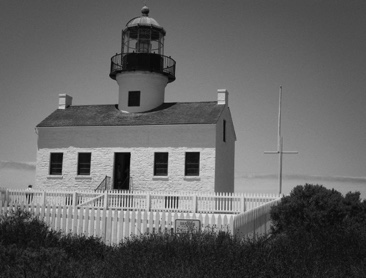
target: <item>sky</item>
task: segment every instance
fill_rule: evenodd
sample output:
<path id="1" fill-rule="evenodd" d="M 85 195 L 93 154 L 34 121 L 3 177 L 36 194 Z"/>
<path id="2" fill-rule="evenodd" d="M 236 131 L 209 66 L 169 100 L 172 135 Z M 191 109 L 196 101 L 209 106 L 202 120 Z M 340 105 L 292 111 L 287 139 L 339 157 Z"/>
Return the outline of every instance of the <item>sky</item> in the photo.
<path id="1" fill-rule="evenodd" d="M 307 183 L 320 184 L 341 192 L 360 191 L 361 197 L 366 198 L 366 1 L 360 0 L 184 0 L 135 1 L 129 0 L 69 0 L 57 1 L 35 0 L 0 0 L 0 187 L 23 188 L 35 182 L 35 168 L 37 145 L 35 126 L 58 107 L 58 94 L 67 93 L 73 97 L 73 104 L 114 104 L 118 102 L 118 84 L 109 77 L 110 58 L 120 51 L 122 30 L 130 19 L 139 15 L 144 3 L 150 8 L 150 16 L 166 29 L 165 54 L 176 61 L 176 81 L 167 85 L 166 102 L 217 100 L 217 90 L 225 88 L 229 91 L 229 104 L 237 136 L 235 160 L 235 192 L 278 193 L 278 155 L 265 155 L 263 151 L 275 151 L 277 147 L 278 86 L 283 86 L 282 107 L 282 133 L 285 151 L 298 151 L 298 155 L 284 155 L 283 168 L 283 193 L 288 194 L 294 186 Z"/>

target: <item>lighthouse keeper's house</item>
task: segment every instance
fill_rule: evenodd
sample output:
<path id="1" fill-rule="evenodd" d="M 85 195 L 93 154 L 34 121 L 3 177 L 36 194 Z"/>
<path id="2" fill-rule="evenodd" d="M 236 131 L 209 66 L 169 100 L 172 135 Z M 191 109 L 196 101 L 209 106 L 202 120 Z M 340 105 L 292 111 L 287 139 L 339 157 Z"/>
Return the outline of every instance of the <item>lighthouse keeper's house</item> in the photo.
<path id="1" fill-rule="evenodd" d="M 175 81 L 175 60 L 164 55 L 164 39 L 166 32 L 154 19 L 148 16 L 149 8 L 143 7 L 141 16 L 131 19 L 122 32 L 122 42 L 121 53 L 112 57 L 110 75 L 119 84 L 119 103 L 110 105 L 73 105 L 71 95 L 59 94 L 59 105 L 57 109 L 37 125 L 38 143 L 36 174 L 36 188 L 44 190 L 53 189 L 73 189 L 77 190 L 96 189 L 107 175 L 110 189 L 156 191 L 234 192 L 234 158 L 236 137 L 230 111 L 228 105 L 228 93 L 225 89 L 217 91 L 217 101 L 169 103 L 164 102 L 166 84 Z"/>

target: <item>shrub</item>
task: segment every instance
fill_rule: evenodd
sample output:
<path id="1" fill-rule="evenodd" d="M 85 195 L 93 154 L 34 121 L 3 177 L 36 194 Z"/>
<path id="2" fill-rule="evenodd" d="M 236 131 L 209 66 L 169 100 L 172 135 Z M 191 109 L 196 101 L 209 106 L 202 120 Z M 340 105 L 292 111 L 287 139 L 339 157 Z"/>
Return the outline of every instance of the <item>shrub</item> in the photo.
<path id="1" fill-rule="evenodd" d="M 291 263 L 286 263 L 292 277 L 328 277 L 365 277 L 366 273 L 366 203 L 360 199 L 360 192 L 349 193 L 344 196 L 336 190 L 329 190 L 320 185 L 313 185 L 307 184 L 303 186 L 298 186 L 293 189 L 290 195 L 282 198 L 281 202 L 271 209 L 272 229 L 271 249 L 279 255 L 279 261 L 283 264 L 292 256 Z"/>
<path id="2" fill-rule="evenodd" d="M 91 258 L 96 259 L 103 259 L 105 255 L 111 248 L 107 246 L 102 242 L 100 238 L 91 237 L 87 237 L 83 235 L 76 236 L 76 235 L 69 234 L 61 237 L 59 241 L 58 247 L 63 249 L 68 255 L 74 259 L 79 260 L 87 259 L 90 260 Z"/>
<path id="3" fill-rule="evenodd" d="M 103 258 L 110 248 L 103 244 L 99 239 L 91 237 L 69 235 L 65 236 L 60 233 L 49 229 L 47 225 L 36 217 L 32 216 L 29 212 L 18 209 L 0 216 L 0 277 L 102 277 L 100 271 L 103 270 Z"/>
<path id="4" fill-rule="evenodd" d="M 0 244 L 5 246 L 15 244 L 19 248 L 26 248 L 28 247 L 33 248 L 48 247 L 52 247 L 56 246 L 61 235 L 60 233 L 49 229 L 47 225 L 42 221 L 37 218 L 27 211 L 24 211 L 18 208 L 18 209 L 9 211 L 6 215 L 0 215 Z"/>
<path id="5" fill-rule="evenodd" d="M 363 227 L 355 225 L 352 229 L 334 229 L 328 234 L 301 231 L 293 234 L 279 233 L 269 239 L 261 236 L 255 240 L 240 240 L 225 232 L 216 233 L 212 231 L 172 235 L 167 233 L 149 234 L 131 237 L 113 247 L 106 246 L 98 238 L 70 235 L 66 236 L 50 231 L 41 221 L 22 211 L 17 211 L 0 219 L 0 277 L 109 277 L 223 277 L 366 277 L 366 233 L 361 233 Z M 358 204 L 357 195 L 346 195 L 344 199 L 348 217 L 344 218 L 346 222 L 356 218 L 362 220 L 362 204 Z M 3 231 L 12 231 L 19 236 L 27 236 L 33 242 L 28 244 L 14 236 L 8 235 Z"/>
<path id="6" fill-rule="evenodd" d="M 69 260 L 65 252 L 58 248 L 45 248 L 41 247 L 36 249 L 28 247 L 23 249 L 19 248 L 15 245 L 11 245 L 6 247 L 0 245 L 0 276 L 3 277 L 67 277 L 72 269 L 70 267 Z"/>
<path id="7" fill-rule="evenodd" d="M 361 229 L 366 223 L 366 205 L 365 201 L 361 202 L 360 196 L 360 192 L 349 193 L 344 197 L 339 192 L 334 189 L 330 190 L 320 185 L 313 185 L 307 184 L 304 186 L 298 186 L 293 189 L 289 196 L 283 197 L 280 203 L 271 208 L 272 230 L 273 234 L 285 233 L 290 234 L 301 231 L 308 232 L 318 232 L 323 231 L 328 232 L 335 229 Z"/>
<path id="8" fill-rule="evenodd" d="M 188 234 L 175 234 L 171 235 L 166 233 L 156 234 L 148 234 L 130 238 L 120 244 L 117 250 L 110 255 L 114 258 L 107 260 L 111 266 L 109 269 L 113 269 L 113 277 L 119 277 L 118 274 L 124 277 L 225 277 L 232 269 L 231 264 L 235 262 L 239 257 L 240 243 L 229 234 L 223 232 L 218 234 L 206 231 L 207 232 Z"/>

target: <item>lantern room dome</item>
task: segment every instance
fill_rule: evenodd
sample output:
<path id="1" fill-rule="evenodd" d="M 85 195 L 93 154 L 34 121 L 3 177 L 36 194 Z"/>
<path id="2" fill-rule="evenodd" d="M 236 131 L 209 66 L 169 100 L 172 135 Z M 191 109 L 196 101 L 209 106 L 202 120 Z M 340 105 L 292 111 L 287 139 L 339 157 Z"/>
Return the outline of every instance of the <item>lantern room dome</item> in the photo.
<path id="1" fill-rule="evenodd" d="M 136 17 L 127 22 L 126 27 L 129 28 L 139 26 L 144 26 L 153 27 L 164 30 L 159 24 L 156 20 L 148 16 L 149 12 L 149 8 L 146 6 L 144 6 L 141 10 L 142 15 L 138 17 Z"/>

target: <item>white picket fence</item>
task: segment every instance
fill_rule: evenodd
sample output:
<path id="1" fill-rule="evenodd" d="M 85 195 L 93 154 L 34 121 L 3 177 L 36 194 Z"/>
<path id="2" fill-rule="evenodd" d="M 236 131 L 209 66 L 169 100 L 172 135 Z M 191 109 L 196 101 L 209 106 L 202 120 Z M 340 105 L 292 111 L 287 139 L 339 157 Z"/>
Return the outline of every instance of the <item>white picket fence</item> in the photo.
<path id="1" fill-rule="evenodd" d="M 68 234 L 70 234 L 100 237 L 106 244 L 111 245 L 117 244 L 126 238 L 134 235 L 138 235 L 148 233 L 169 232 L 170 233 L 175 231 L 175 220 L 180 219 L 185 219 L 200 220 L 201 230 L 209 230 L 214 232 L 223 231 L 227 231 L 239 238 L 254 237 L 261 235 L 268 234 L 270 227 L 271 220 L 269 215 L 271 207 L 280 201 L 279 198 L 268 203 L 251 210 L 238 215 L 230 214 L 213 214 L 173 212 L 159 211 L 123 210 L 116 208 L 84 207 L 79 207 L 71 205 L 39 204 L 23 202 L 21 203 L 13 202 L 9 204 L 0 200 L 0 215 L 5 215 L 10 211 L 18 208 L 29 211 L 45 222 L 51 229 Z"/>
<path id="2" fill-rule="evenodd" d="M 247 237 L 251 238 L 255 237 L 259 235 L 265 235 L 269 234 L 270 229 L 271 225 L 270 211 L 272 206 L 278 204 L 281 199 L 279 198 L 272 201 L 255 208 L 251 210 L 235 216 L 233 226 L 233 234 L 237 237 Z"/>
<path id="3" fill-rule="evenodd" d="M 84 207 L 79 208 L 65 205 L 63 206 L 51 205 L 6 203 L 0 202 L 0 215 L 5 215 L 10 211 L 18 208 L 28 211 L 37 216 L 47 224 L 51 229 L 62 232 L 65 234 L 71 233 L 76 235 L 80 235 L 100 237 L 106 244 L 111 245 L 117 244 L 130 236 L 148 233 L 153 233 L 166 232 L 171 233 L 175 231 L 174 223 L 176 219 L 192 219 L 199 220 L 201 224 L 201 230 L 209 230 L 214 232 L 223 231 L 232 232 L 235 215 L 182 213 L 172 212 L 156 212 L 120 210 L 115 208 L 111 209 Z"/>
<path id="4" fill-rule="evenodd" d="M 107 191 L 48 191 L 4 189 L 0 189 L 0 199 L 10 203 L 31 203 L 45 205 L 71 205 L 75 207 L 114 208 L 132 210 L 157 211 L 182 212 L 191 213 L 209 213 L 238 214 L 251 210 L 278 198 L 279 194 L 255 194 L 233 193 L 211 193 L 189 192 L 156 192 L 120 191 L 113 190 Z"/>

